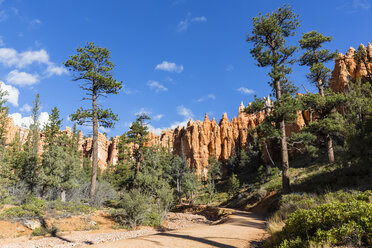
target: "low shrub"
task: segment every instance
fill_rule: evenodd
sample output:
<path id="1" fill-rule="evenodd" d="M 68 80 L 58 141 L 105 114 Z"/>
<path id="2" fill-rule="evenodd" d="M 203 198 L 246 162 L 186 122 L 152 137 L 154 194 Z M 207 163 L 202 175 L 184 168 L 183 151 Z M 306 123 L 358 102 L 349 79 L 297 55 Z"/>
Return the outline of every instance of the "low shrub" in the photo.
<path id="1" fill-rule="evenodd" d="M 121 216 L 117 216 L 122 223 L 120 223 L 135 229 L 136 226 L 144 224 L 146 220 L 146 213 L 151 210 L 151 197 L 145 193 L 144 193 L 138 189 L 134 189 L 129 192 L 123 193 L 122 198 L 119 203 L 119 207 L 125 211 L 118 214 Z"/>
<path id="2" fill-rule="evenodd" d="M 318 206 L 312 209 L 299 209 L 289 215 L 283 230 L 278 235 L 277 243 L 274 247 L 286 248 L 309 247 L 310 243 L 315 243 L 319 245 L 329 244 L 332 245 L 347 245 L 351 244 L 356 246 L 365 245 L 372 245 L 372 203 L 362 200 L 354 199 L 348 202 L 342 203 L 335 201 Z M 360 197 L 364 198 L 365 196 Z"/>
<path id="3" fill-rule="evenodd" d="M 39 228 L 35 228 L 32 232 L 31 235 L 34 236 L 44 236 L 48 234 L 49 233 L 48 230 L 44 229 L 46 228 L 40 227 Z"/>

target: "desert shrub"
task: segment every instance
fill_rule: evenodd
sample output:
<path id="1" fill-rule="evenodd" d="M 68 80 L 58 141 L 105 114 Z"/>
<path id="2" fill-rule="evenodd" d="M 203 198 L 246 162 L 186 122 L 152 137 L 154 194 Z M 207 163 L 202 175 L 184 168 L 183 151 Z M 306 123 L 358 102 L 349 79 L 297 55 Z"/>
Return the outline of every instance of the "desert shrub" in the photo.
<path id="1" fill-rule="evenodd" d="M 67 191 L 66 198 L 68 201 L 75 202 L 89 202 L 90 205 L 97 207 L 103 206 L 105 202 L 109 200 L 113 200 L 118 199 L 118 194 L 112 185 L 108 182 L 101 180 L 102 181 L 97 181 L 95 195 L 93 200 L 89 200 L 90 182 L 81 182 L 79 187 L 77 188 L 73 188 Z"/>
<path id="2" fill-rule="evenodd" d="M 156 190 L 156 194 L 155 203 L 157 215 L 159 216 L 159 224 L 167 215 L 169 211 L 174 204 L 173 190 L 168 186 L 163 187 Z"/>
<path id="3" fill-rule="evenodd" d="M 134 228 L 139 225 L 142 225 L 146 220 L 146 213 L 150 211 L 152 206 L 151 205 L 151 197 L 145 193 L 138 189 L 134 189 L 129 192 L 123 193 L 122 197 L 119 203 L 119 207 L 124 210 L 124 217 L 120 216 L 122 224 L 126 225 L 132 228 Z"/>
<path id="4" fill-rule="evenodd" d="M 279 233 L 279 237 L 277 247 L 286 247 L 291 248 L 296 247 L 308 247 L 310 242 L 318 244 L 345 245 L 351 244 L 356 246 L 365 245 L 372 245 L 372 204 L 366 201 L 354 199 L 346 203 L 334 202 L 323 204 L 312 209 L 299 209 L 289 215 L 283 230 Z"/>
<path id="5" fill-rule="evenodd" d="M 54 210 L 63 212 L 71 214 L 86 214 L 94 212 L 98 208 L 90 206 L 88 203 L 78 202 L 62 202 L 60 199 L 56 199 L 58 200 L 48 202 L 47 206 L 48 210 Z"/>
<path id="6" fill-rule="evenodd" d="M 44 236 L 48 234 L 49 233 L 48 230 L 42 227 L 37 227 L 39 228 L 35 228 L 32 232 L 31 235 L 34 236 Z"/>
<path id="7" fill-rule="evenodd" d="M 147 226 L 160 226 L 161 224 L 161 218 L 158 213 L 154 212 L 147 212 L 145 215 L 145 220 L 143 224 Z"/>
<path id="8" fill-rule="evenodd" d="M 226 188 L 227 186 L 227 191 L 230 197 L 231 196 L 236 195 L 239 191 L 240 184 L 239 181 L 235 175 L 236 174 L 233 174 L 228 178 Z"/>

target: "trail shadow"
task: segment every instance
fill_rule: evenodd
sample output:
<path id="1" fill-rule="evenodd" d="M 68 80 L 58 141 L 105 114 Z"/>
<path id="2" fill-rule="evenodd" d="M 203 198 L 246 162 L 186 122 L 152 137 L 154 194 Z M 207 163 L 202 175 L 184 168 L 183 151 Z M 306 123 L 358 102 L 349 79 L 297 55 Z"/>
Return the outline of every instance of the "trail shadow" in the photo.
<path id="1" fill-rule="evenodd" d="M 243 217 L 245 218 L 243 219 L 239 219 L 231 218 L 226 221 L 227 224 L 250 227 L 254 228 L 263 229 L 265 228 L 265 223 L 263 218 L 249 212 L 237 212 L 233 214 L 235 215 Z M 259 222 L 250 221 L 246 219 L 248 218 L 252 220 L 256 220 Z"/>
<path id="2" fill-rule="evenodd" d="M 296 192 L 323 193 L 327 191 L 335 191 L 346 188 L 353 189 L 363 190 L 370 189 L 371 185 L 372 177 L 372 170 L 369 165 L 361 164 L 356 164 L 351 166 L 344 166 L 330 165 L 324 168 L 320 172 L 306 178 L 305 178 L 299 182 L 292 184 L 292 190 Z"/>
<path id="3" fill-rule="evenodd" d="M 209 240 L 204 238 L 195 237 L 187 235 L 176 234 L 172 233 L 160 233 L 156 235 L 163 236 L 165 236 L 179 238 L 195 241 L 213 246 L 213 247 L 222 248 L 235 248 L 237 247 L 233 246 L 221 243 L 214 241 Z"/>

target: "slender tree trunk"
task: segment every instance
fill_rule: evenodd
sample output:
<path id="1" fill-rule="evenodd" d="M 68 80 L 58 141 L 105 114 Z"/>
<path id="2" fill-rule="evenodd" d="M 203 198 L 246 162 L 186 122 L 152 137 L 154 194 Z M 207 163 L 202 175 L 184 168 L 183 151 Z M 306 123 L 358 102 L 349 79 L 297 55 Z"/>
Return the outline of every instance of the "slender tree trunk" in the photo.
<path id="1" fill-rule="evenodd" d="M 61 190 L 60 195 L 61 202 L 65 202 L 66 200 L 66 191 L 65 190 Z"/>
<path id="2" fill-rule="evenodd" d="M 98 160 L 98 125 L 97 104 L 97 95 L 96 88 L 97 87 L 93 86 L 92 102 L 93 114 L 93 148 L 92 175 L 91 180 L 90 195 L 90 199 L 93 199 L 95 192 L 97 174 Z"/>
<path id="3" fill-rule="evenodd" d="M 330 163 L 334 163 L 335 160 L 334 157 L 333 142 L 331 135 L 327 135 L 327 147 L 328 159 Z"/>
<path id="4" fill-rule="evenodd" d="M 290 191 L 290 184 L 289 165 L 289 161 L 287 143 L 285 125 L 285 120 L 283 119 L 280 123 L 280 129 L 282 133 L 281 141 L 281 145 L 282 165 L 282 183 L 283 193 L 287 195 Z M 275 83 L 276 97 L 278 101 L 281 97 L 281 92 L 280 81 L 276 81 Z"/>
<path id="5" fill-rule="evenodd" d="M 327 136 L 326 134 L 327 145 L 327 149 L 328 159 L 330 163 L 334 163 L 334 157 L 333 142 L 332 138 L 329 133 Z M 318 86 L 320 95 L 324 98 L 325 97 L 323 84 L 322 80 L 319 80 L 318 82 Z"/>

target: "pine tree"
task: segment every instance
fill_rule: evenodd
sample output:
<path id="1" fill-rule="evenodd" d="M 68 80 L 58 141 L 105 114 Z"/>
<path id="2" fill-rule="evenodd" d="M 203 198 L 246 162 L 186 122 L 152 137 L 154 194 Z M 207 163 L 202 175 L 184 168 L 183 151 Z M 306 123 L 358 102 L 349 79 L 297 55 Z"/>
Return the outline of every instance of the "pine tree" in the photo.
<path id="1" fill-rule="evenodd" d="M 127 142 L 132 144 L 132 155 L 136 163 L 136 175 L 140 172 L 141 161 L 143 157 L 143 152 L 145 143 L 148 141 L 148 129 L 146 121 L 150 120 L 150 118 L 147 114 L 143 113 L 139 115 L 138 114 L 136 121 L 132 123 L 130 129 L 127 133 Z"/>
<path id="2" fill-rule="evenodd" d="M 107 97 L 108 94 L 117 94 L 122 87 L 122 82 L 119 82 L 113 78 L 112 72 L 114 65 L 110 60 L 110 53 L 108 49 L 97 46 L 93 42 L 88 42 L 85 47 L 78 47 L 77 50 L 78 54 L 71 56 L 70 59 L 65 62 L 65 66 L 71 71 L 75 72 L 73 80 L 76 81 L 81 81 L 80 88 L 86 92 L 87 97 L 82 99 L 91 101 L 92 107 L 85 109 L 81 107 L 73 114 L 71 114 L 71 120 L 76 122 L 80 125 L 93 125 L 93 139 L 92 174 L 90 192 L 91 200 L 94 196 L 97 176 L 98 160 L 98 127 L 100 126 L 108 128 L 114 127 L 114 122 L 117 121 L 117 116 L 109 109 L 103 109 L 98 106 L 97 99 L 101 96 Z"/>
<path id="3" fill-rule="evenodd" d="M 253 18 L 253 27 L 252 34 L 247 37 L 247 41 L 253 44 L 254 48 L 250 50 L 251 54 L 256 60 L 259 67 L 270 67 L 271 69 L 269 75 L 271 79 L 270 86 L 272 87 L 279 105 L 284 103 L 281 99 L 284 90 L 288 91 L 286 75 L 291 73 L 291 68 L 287 66 L 294 63 L 293 55 L 297 48 L 294 46 L 286 46 L 286 38 L 294 35 L 299 23 L 298 17 L 293 11 L 291 7 L 285 5 L 273 12 L 265 15 L 259 14 L 258 16 Z M 287 194 L 290 190 L 289 175 L 289 163 L 288 152 L 285 128 L 285 119 L 283 118 L 279 123 L 281 139 L 282 171 L 283 192 Z"/>
<path id="4" fill-rule="evenodd" d="M 37 94 L 34 103 L 33 101 L 33 106 L 31 114 L 31 118 L 32 122 L 29 128 L 29 131 L 26 143 L 23 146 L 23 152 L 20 153 L 20 166 L 21 168 L 20 179 L 24 181 L 28 189 L 33 194 L 38 184 L 39 176 L 39 156 L 38 154 L 39 150 L 40 126 L 38 119 L 40 114 L 40 107 L 39 94 Z"/>
<path id="5" fill-rule="evenodd" d="M 323 64 L 335 59 L 337 55 L 336 51 L 332 53 L 327 49 L 321 49 L 324 43 L 332 41 L 332 37 L 327 37 L 316 31 L 310 31 L 312 32 L 305 33 L 299 41 L 301 48 L 305 50 L 304 54 L 300 57 L 300 65 L 304 66 L 305 65 L 310 67 L 310 71 L 307 75 L 308 80 L 318 88 L 320 96 L 326 99 L 323 100 L 311 95 L 306 96 L 306 106 L 312 120 L 314 110 L 310 106 L 315 106 L 317 110 L 314 116 L 318 116 L 320 120 L 329 122 L 333 120 L 328 118 L 334 118 L 335 122 L 340 117 L 335 114 L 330 115 L 331 112 L 336 112 L 334 108 L 330 110 L 326 109 L 320 109 L 319 105 L 329 109 L 329 106 L 338 107 L 331 104 L 338 101 L 333 98 L 341 100 L 342 96 L 338 96 L 329 92 L 326 96 L 325 89 L 330 78 L 330 72 L 332 71 Z M 323 133 L 327 142 L 327 149 L 328 159 L 330 163 L 334 163 L 334 157 L 333 140 L 330 132 L 335 131 L 336 125 L 332 125 L 332 127 L 326 127 L 326 129 L 320 130 L 319 129 L 321 127 L 320 123 L 310 123 L 314 126 L 318 126 L 318 131 Z M 325 100 L 325 104 L 319 104 L 319 100 L 323 102 Z"/>
<path id="6" fill-rule="evenodd" d="M 40 172 L 40 180 L 42 187 L 42 195 L 45 196 L 45 193 L 48 188 L 54 188 L 60 191 L 61 200 L 65 202 L 65 193 L 67 189 L 74 187 L 74 182 L 80 163 L 80 158 L 74 143 L 74 132 L 71 138 L 60 131 L 62 120 L 59 116 L 59 111 L 55 106 L 49 116 L 49 120 L 44 129 L 44 133 L 45 137 L 44 142 L 44 151 L 42 155 L 42 164 Z"/>
<path id="7" fill-rule="evenodd" d="M 0 163 L 2 160 L 4 155 L 6 144 L 6 126 L 8 118 L 8 114 L 9 108 L 5 105 L 6 103 L 5 95 L 6 97 L 8 94 L 8 92 L 4 91 L 0 88 Z"/>

